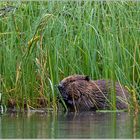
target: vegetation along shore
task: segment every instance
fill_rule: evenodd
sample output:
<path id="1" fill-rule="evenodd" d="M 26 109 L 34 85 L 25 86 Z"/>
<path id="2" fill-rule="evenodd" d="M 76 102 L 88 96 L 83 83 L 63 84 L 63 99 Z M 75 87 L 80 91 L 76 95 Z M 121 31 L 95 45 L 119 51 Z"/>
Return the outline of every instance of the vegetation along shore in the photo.
<path id="1" fill-rule="evenodd" d="M 90 76 L 92 80 L 104 79 L 107 80 L 117 81 L 123 85 L 129 91 L 133 98 L 132 106 L 138 107 L 140 102 L 140 2 L 135 2 L 127 1 L 122 2 L 88 1 L 39 1 L 33 2 L 29 1 L 11 2 L 0 2 L 0 98 L 0 104 L 2 109 L 7 108 L 28 109 L 45 108 L 57 111 L 59 107 L 58 97 L 59 93 L 57 86 L 62 79 L 70 75 L 77 74 Z"/>

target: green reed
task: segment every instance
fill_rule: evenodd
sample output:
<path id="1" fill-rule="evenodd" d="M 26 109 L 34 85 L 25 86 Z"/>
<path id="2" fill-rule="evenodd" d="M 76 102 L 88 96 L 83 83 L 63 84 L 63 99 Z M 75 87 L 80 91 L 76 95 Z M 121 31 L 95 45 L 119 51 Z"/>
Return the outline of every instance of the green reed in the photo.
<path id="1" fill-rule="evenodd" d="M 1 66 L 0 77 L 1 86 L 0 91 L 4 94 L 6 102 L 9 99 L 15 99 L 18 107 L 21 101 L 23 106 L 26 99 L 28 106 L 37 107 L 37 98 L 44 98 L 48 108 L 52 107 L 57 110 L 57 99 L 58 91 L 56 86 L 60 80 L 69 75 L 74 74 L 83 74 L 88 75 L 94 79 L 110 79 L 114 81 L 118 81 L 129 88 L 136 95 L 138 100 L 140 100 L 140 94 L 139 96 L 140 88 L 140 51 L 139 47 L 140 43 L 139 30 L 140 16 L 140 2 L 86 2 L 82 1 L 76 2 L 56 2 L 58 1 L 42 2 L 24 2 L 20 3 L 12 2 L 7 3 L 5 2 L 1 3 L 1 7 L 9 6 L 9 5 L 17 7 L 17 8 L 6 13 L 0 17 L 0 62 Z M 112 98 L 114 109 L 116 100 L 115 95 L 113 91 Z"/>

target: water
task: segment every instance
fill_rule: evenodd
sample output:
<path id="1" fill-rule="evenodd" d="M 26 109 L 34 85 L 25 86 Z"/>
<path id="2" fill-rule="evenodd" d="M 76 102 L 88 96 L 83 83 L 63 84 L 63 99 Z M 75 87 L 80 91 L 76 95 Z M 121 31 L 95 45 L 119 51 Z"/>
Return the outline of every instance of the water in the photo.
<path id="1" fill-rule="evenodd" d="M 131 114 L 126 112 L 118 113 L 102 113 L 88 112 L 76 114 L 72 113 L 65 114 L 61 113 L 56 113 L 50 112 L 52 113 L 34 113 L 22 114 L 8 113 L 0 116 L 0 138 L 140 138 L 140 114 L 138 115 Z"/>

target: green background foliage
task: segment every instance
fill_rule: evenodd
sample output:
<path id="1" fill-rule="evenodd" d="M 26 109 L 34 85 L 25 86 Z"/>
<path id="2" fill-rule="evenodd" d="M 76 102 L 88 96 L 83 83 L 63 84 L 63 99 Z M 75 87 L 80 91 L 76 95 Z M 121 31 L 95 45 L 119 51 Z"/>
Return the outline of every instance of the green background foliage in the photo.
<path id="1" fill-rule="evenodd" d="M 125 86 L 126 86 L 137 95 L 137 99 L 140 100 L 140 20 L 140 2 L 118 2 L 76 1 L 71 2 L 69 1 L 65 2 L 57 1 L 41 2 L 1 2 L 0 7 L 9 7 L 10 11 L 6 8 L 1 10 L 0 23 L 0 79 L 1 85 L 0 90 L 4 95 L 5 99 L 5 103 L 7 103 L 7 99 L 15 99 L 18 104 L 20 99 L 24 102 L 24 98 L 30 106 L 36 107 L 37 105 L 36 99 L 39 97 L 45 99 L 48 107 L 57 108 L 57 100 L 56 100 L 58 93 L 56 86 L 64 77 L 74 74 L 80 74 L 89 75 L 93 79 L 110 79 L 114 81 L 118 81 Z"/>

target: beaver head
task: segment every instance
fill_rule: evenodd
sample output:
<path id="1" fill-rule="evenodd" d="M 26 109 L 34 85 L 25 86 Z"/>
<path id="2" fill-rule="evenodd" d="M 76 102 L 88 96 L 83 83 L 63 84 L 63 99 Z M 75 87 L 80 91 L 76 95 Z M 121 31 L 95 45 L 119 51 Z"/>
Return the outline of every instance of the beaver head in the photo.
<path id="1" fill-rule="evenodd" d="M 68 98 L 68 96 L 72 96 L 73 95 L 69 94 L 68 89 L 73 90 L 71 89 L 69 88 L 74 88 L 70 86 L 74 86 L 75 82 L 79 82 L 78 83 L 84 80 L 85 81 L 89 81 L 89 79 L 90 81 L 89 76 L 79 75 L 73 75 L 65 78 L 59 83 L 58 88 L 63 97 L 63 98 L 67 100 Z"/>
<path id="2" fill-rule="evenodd" d="M 62 97 L 65 102 L 67 106 L 71 111 L 74 110 L 86 110 L 90 108 L 91 107 L 91 103 L 86 102 L 88 101 L 88 96 L 90 96 L 90 92 L 87 90 L 91 90 L 93 88 L 91 84 L 93 83 L 90 80 L 89 76 L 81 75 L 73 75 L 68 77 L 67 77 L 62 80 L 58 86 L 58 88 L 62 96 Z"/>

